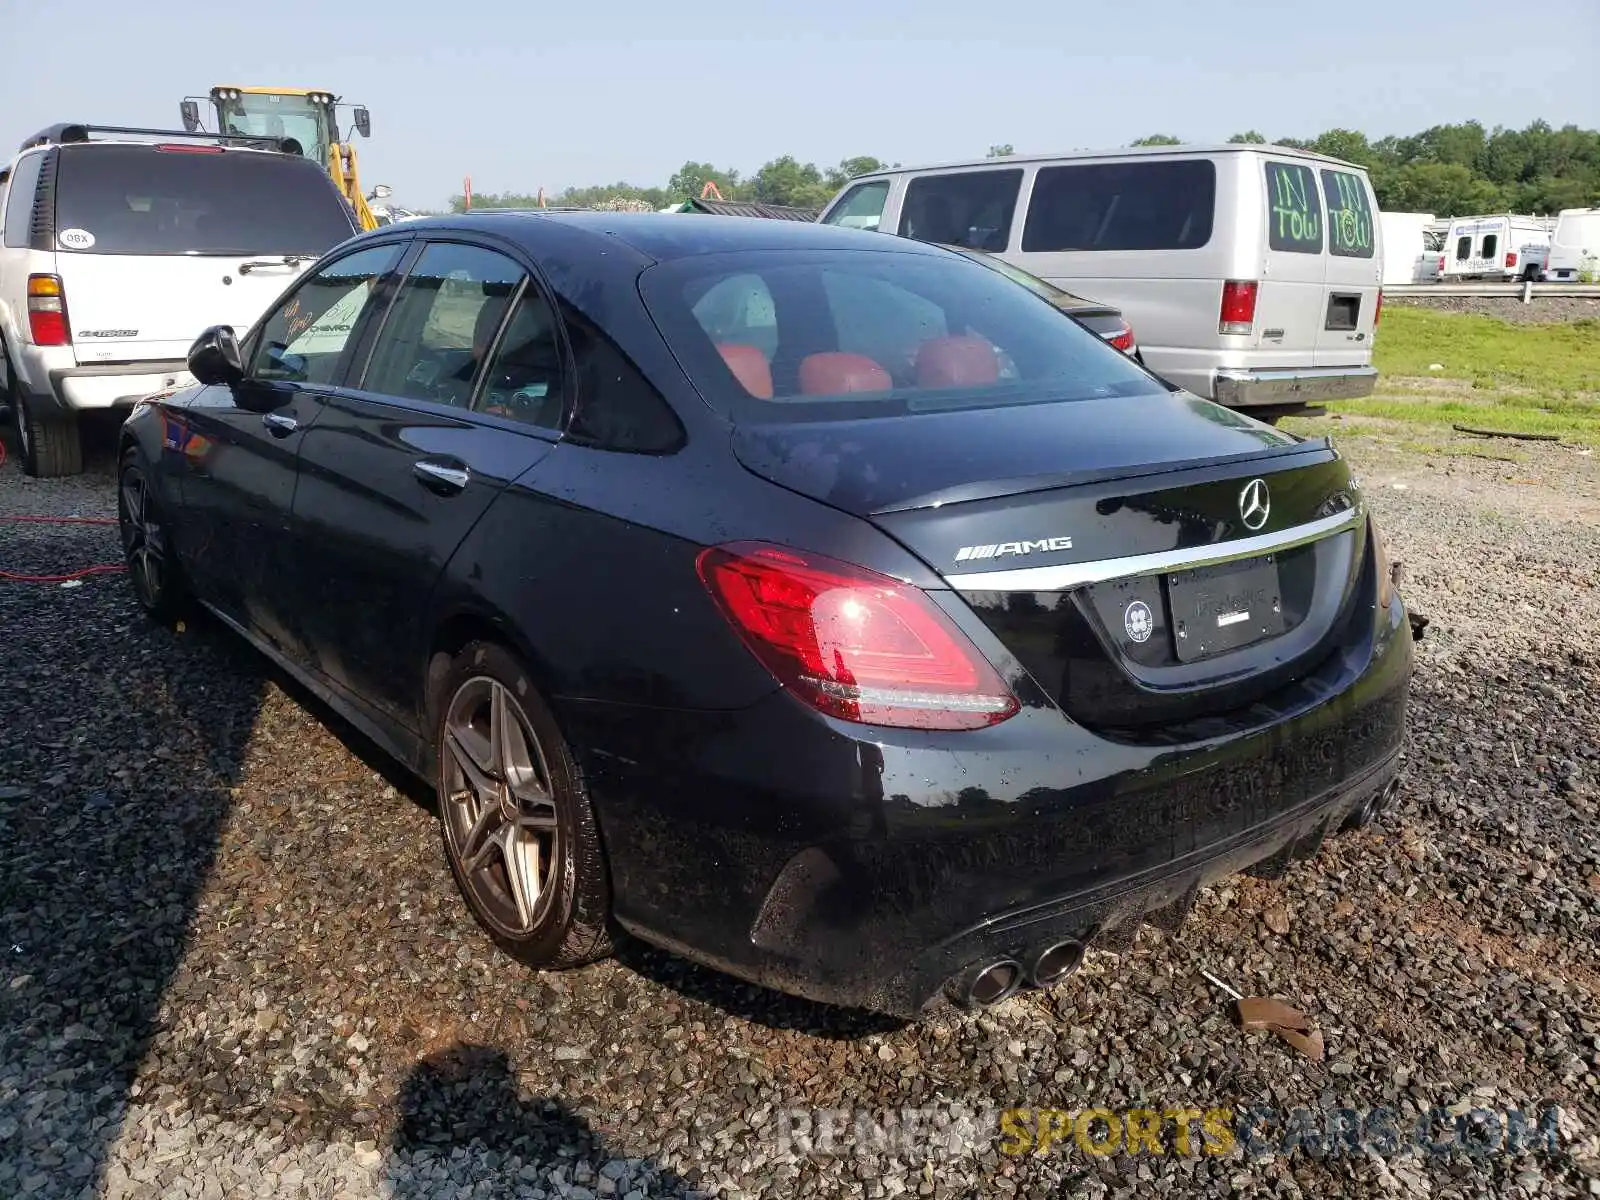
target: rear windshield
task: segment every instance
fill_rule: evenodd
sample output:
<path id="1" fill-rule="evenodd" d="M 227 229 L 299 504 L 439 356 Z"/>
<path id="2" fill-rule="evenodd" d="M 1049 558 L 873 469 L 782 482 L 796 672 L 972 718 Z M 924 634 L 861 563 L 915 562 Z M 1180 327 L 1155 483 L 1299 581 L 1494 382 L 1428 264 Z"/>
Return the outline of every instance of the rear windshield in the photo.
<path id="1" fill-rule="evenodd" d="M 357 232 L 347 206 L 322 169 L 308 160 L 241 151 L 157 150 L 151 146 L 63 147 L 57 180 L 56 249 L 101 254 L 320 254 Z"/>
<path id="2" fill-rule="evenodd" d="M 684 368 L 714 406 L 738 423 L 781 423 L 873 417 L 1104 397 L 1146 397 L 1166 394 L 1166 388 L 1120 352 L 1042 298 L 1002 274 L 953 253 L 926 254 L 876 250 L 739 252 L 686 258 L 651 267 L 640 277 L 643 299 Z"/>

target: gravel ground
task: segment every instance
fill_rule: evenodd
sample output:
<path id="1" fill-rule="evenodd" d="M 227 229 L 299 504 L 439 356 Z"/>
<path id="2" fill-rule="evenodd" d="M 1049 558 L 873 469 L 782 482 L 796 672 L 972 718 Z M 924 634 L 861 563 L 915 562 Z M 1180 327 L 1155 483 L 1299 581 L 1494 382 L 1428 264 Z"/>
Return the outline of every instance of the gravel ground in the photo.
<path id="1" fill-rule="evenodd" d="M 1384 296 L 1385 306 L 1410 306 L 1431 308 L 1439 311 L 1476 314 L 1494 317 L 1512 323 L 1557 323 L 1589 318 L 1600 318 L 1600 299 L 1539 293 L 1527 305 L 1517 296 L 1466 297 L 1462 296 Z"/>
<path id="2" fill-rule="evenodd" d="M 425 796 L 233 638 L 201 621 L 174 635 L 144 623 L 119 575 L 68 587 L 0 583 L 0 1197 L 759 1196 L 1575 1196 L 1600 1194 L 1600 742 L 1600 473 L 1594 457 L 1537 444 L 1515 465 L 1459 457 L 1428 461 L 1368 438 L 1348 446 L 1410 576 L 1407 596 L 1434 620 L 1421 653 L 1406 786 L 1379 826 L 1338 840 L 1278 882 L 1242 878 L 1208 893 L 1180 936 L 1147 933 L 1124 959 L 1098 956 L 1054 994 L 1024 996 L 976 1019 L 913 1028 L 791 1001 L 637 947 L 580 972 L 546 977 L 498 957 L 457 902 Z M 1561 1106 L 1559 1152 L 1492 1155 L 1208 1155 L 1168 1140 L 1166 1153 L 1090 1155 L 1069 1140 L 1047 1156 L 1006 1155 L 990 1107 L 1389 1107 L 1405 1131 L 1429 1108 L 1518 1108 L 1534 1116 L 1544 1101 Z M 115 559 L 113 528 L 0 524 L 0 570 L 43 573 Z M 863 1131 L 809 1143 L 782 1135 L 807 1125 L 789 1110 L 823 1108 L 885 1113 L 911 1107 L 959 1118 L 951 1133 L 884 1150 Z M 1274 994 L 1309 1012 L 1326 1038 L 1327 1059 L 1312 1062 L 1269 1034 L 1240 1031 L 1204 969 L 1248 994 Z M 0 467 L 0 514 L 113 514 L 109 463 L 78 480 L 39 483 Z"/>

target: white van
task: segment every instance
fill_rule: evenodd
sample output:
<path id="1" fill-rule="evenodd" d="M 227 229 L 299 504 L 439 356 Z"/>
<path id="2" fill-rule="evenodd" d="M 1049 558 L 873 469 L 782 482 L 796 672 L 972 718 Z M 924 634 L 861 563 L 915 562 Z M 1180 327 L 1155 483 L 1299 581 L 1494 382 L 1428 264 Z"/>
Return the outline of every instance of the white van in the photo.
<path id="1" fill-rule="evenodd" d="M 1546 274 L 1549 281 L 1570 282 L 1600 282 L 1600 208 L 1560 210 L 1553 234 Z"/>
<path id="2" fill-rule="evenodd" d="M 1383 251 L 1383 273 L 1381 282 L 1384 286 L 1407 285 L 1435 281 L 1437 277 L 1437 239 L 1429 235 L 1436 220 L 1434 214 L 1384 211 L 1380 213 Z"/>
<path id="3" fill-rule="evenodd" d="M 63 124 L 36 134 L 0 172 L 5 184 L 0 239 L 0 389 L 13 413 L 25 472 L 37 476 L 69 475 L 82 469 L 78 416 L 84 411 L 129 409 L 142 396 L 190 382 L 185 360 L 193 340 L 209 325 L 226 323 L 247 329 L 295 277 L 327 250 L 358 232 L 353 212 L 321 165 L 303 157 L 255 147 L 262 140 Z"/>
<path id="4" fill-rule="evenodd" d="M 1548 223 L 1536 217 L 1510 214 L 1455 217 L 1446 236 L 1442 257 L 1441 278 L 1446 282 L 1483 279 L 1500 281 L 1537 280 L 1542 278 L 1551 245 L 1551 233 Z"/>
<path id="5" fill-rule="evenodd" d="M 1142 356 L 1153 371 L 1191 392 L 1269 419 L 1323 400 L 1365 396 L 1373 391 L 1372 340 L 1381 309 L 1382 237 L 1376 200 L 1364 168 L 1310 152 L 1273 146 L 1231 144 L 1205 147 L 1168 146 L 979 160 L 931 167 L 890 169 L 852 179 L 830 203 L 818 220 L 988 251 L 1060 287 L 1119 306 L 1140 333 Z"/>

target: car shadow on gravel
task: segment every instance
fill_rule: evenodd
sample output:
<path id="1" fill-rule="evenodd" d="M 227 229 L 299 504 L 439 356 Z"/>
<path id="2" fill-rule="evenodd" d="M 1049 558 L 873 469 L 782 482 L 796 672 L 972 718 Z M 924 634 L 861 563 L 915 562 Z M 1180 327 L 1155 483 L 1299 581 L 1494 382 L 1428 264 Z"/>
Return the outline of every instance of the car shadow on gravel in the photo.
<path id="1" fill-rule="evenodd" d="M 529 1098 L 522 1093 L 504 1052 L 491 1047 L 459 1043 L 417 1062 L 401 1086 L 398 1101 L 398 1123 L 390 1144 L 386 1172 L 393 1200 L 430 1200 L 443 1194 L 526 1194 L 541 1186 L 551 1195 L 678 1196 L 693 1188 L 689 1180 L 648 1160 L 611 1154 L 603 1137 L 558 1098 Z"/>
<path id="2" fill-rule="evenodd" d="M 252 652 L 232 640 L 156 628 L 137 609 L 123 577 L 109 575 L 69 588 L 0 582 L 0 855 L 0 1195 L 80 1195 L 96 1186 L 118 1135 L 140 1065 L 169 1016 L 164 1010 L 228 816 L 266 681 Z M 114 527 L 0 525 L 0 560 L 10 569 L 36 573 L 119 558 Z M 30 488 L 0 498 L 2 512 L 98 510 L 111 506 L 99 487 Z"/>

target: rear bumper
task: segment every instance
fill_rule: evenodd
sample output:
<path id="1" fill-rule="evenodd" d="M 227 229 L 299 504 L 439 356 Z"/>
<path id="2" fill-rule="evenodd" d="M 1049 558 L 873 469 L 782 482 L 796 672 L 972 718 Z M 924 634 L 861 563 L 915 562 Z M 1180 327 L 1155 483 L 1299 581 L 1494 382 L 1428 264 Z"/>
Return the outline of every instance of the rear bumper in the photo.
<path id="1" fill-rule="evenodd" d="M 1379 371 L 1372 366 L 1351 366 L 1347 367 L 1282 369 L 1219 368 L 1214 372 L 1212 398 L 1223 406 L 1239 408 L 1317 403 L 1370 396 L 1375 389 Z"/>
<path id="2" fill-rule="evenodd" d="M 91 365 L 52 369 L 47 372 L 48 391 L 36 397 L 29 395 L 47 412 L 52 410 L 62 415 L 84 410 L 99 411 L 131 408 L 139 400 L 151 394 L 194 383 L 186 362 L 159 360 L 125 364 Z"/>
<path id="3" fill-rule="evenodd" d="M 1315 700 L 1286 704 L 1246 730 L 1183 745 L 1138 744 L 1095 735 L 1051 708 L 1031 708 L 993 729 L 953 736 L 855 727 L 821 720 L 781 692 L 741 713 L 620 713 L 589 705 L 566 705 L 561 717 L 579 746 L 607 848 L 619 924 L 645 939 L 736 977 L 829 1004 L 870 1009 L 914 1019 L 944 1006 L 948 984 L 975 966 L 1006 957 L 1027 966 L 1045 946 L 1071 940 L 1113 950 L 1126 947 L 1144 922 L 1173 928 L 1205 884 L 1247 869 L 1271 874 L 1317 851 L 1324 839 L 1386 790 L 1398 770 L 1413 661 L 1412 638 L 1399 601 L 1372 617 L 1371 630 L 1319 669 Z"/>

